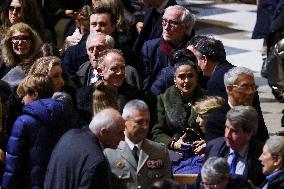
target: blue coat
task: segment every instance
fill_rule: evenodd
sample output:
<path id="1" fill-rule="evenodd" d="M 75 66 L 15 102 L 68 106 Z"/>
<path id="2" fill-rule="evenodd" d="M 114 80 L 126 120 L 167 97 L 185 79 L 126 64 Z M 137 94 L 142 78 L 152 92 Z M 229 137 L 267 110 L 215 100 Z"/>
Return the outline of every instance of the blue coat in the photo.
<path id="1" fill-rule="evenodd" d="M 42 99 L 31 102 L 23 107 L 23 115 L 18 117 L 13 126 L 12 132 L 7 145 L 6 168 L 3 178 L 2 186 L 4 189 L 29 188 L 38 189 L 43 188 L 44 178 L 48 162 L 52 151 L 55 145 L 63 133 L 70 127 L 72 127 L 72 122 L 70 125 L 70 115 L 68 114 L 68 110 L 64 109 L 64 102 L 48 98 L 49 99 Z"/>

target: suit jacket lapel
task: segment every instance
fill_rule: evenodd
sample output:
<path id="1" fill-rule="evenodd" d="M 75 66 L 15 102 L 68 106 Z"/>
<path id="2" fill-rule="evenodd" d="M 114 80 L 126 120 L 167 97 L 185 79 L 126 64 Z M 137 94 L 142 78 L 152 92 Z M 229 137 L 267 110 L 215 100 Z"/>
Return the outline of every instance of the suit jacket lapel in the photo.
<path id="1" fill-rule="evenodd" d="M 141 147 L 139 158 L 139 160 L 137 170 L 137 174 L 140 170 L 144 165 L 149 157 L 151 150 L 151 146 L 148 145 L 147 139 L 144 139 L 144 141 Z"/>
<path id="2" fill-rule="evenodd" d="M 124 143 L 123 141 L 123 145 L 121 149 L 121 156 L 131 165 L 136 169 L 137 167 L 137 163 L 134 157 L 133 156 L 132 152 L 130 148 L 125 141 Z"/>

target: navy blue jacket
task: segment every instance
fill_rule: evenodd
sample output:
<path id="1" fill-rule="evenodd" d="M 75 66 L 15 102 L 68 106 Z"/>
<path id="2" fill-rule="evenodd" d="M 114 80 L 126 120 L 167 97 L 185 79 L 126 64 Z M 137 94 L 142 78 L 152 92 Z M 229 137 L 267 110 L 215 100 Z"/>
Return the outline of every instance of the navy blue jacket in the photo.
<path id="1" fill-rule="evenodd" d="M 48 98 L 49 99 L 42 99 L 31 102 L 23 107 L 23 115 L 18 117 L 13 126 L 12 132 L 7 145 L 6 168 L 3 178 L 2 188 L 7 189 L 29 188 L 38 189 L 43 188 L 45 172 L 50 158 L 51 153 L 55 145 L 63 133 L 70 127 L 72 127 L 72 123 L 70 123 L 70 116 L 67 109 L 64 109 L 64 102 Z"/>
<path id="2" fill-rule="evenodd" d="M 230 69 L 234 67 L 235 66 L 231 64 L 226 60 L 218 64 L 211 76 L 210 76 L 208 81 L 207 84 L 207 94 L 211 96 L 219 96 L 225 99 L 226 100 L 228 99 L 226 89 L 224 83 L 224 74 Z"/>
<path id="3" fill-rule="evenodd" d="M 78 70 L 81 65 L 89 60 L 89 58 L 87 54 L 86 46 L 86 42 L 88 35 L 87 33 L 86 35 L 84 35 L 77 45 L 72 46 L 68 48 L 67 49 L 65 52 L 62 64 L 63 69 L 65 73 L 71 76 L 74 76 Z"/>
<path id="4" fill-rule="evenodd" d="M 145 41 L 161 37 L 163 28 L 162 27 L 162 17 L 163 15 L 157 12 L 155 8 L 151 7 L 152 8 L 147 9 L 144 17 L 143 27 L 138 37 L 134 46 L 134 50 L 137 52 L 140 52 L 143 45 Z M 177 5 L 176 1 L 174 0 L 169 0 L 165 8 L 169 7 L 170 6 Z"/>
<path id="5" fill-rule="evenodd" d="M 89 128 L 85 127 L 81 129 L 72 129 L 62 136 L 60 140 L 54 149 L 52 153 L 46 174 L 44 185 L 44 189 L 109 189 L 112 182 L 110 180 L 110 175 L 111 173 L 109 164 L 103 154 L 101 146 L 96 136 L 91 132 Z"/>
<path id="6" fill-rule="evenodd" d="M 259 142 L 258 140 L 252 139 L 251 138 L 248 148 L 248 152 L 245 171 L 248 179 L 252 181 L 252 183 L 258 186 L 264 181 L 265 177 L 262 173 L 262 165 L 260 161 L 258 159 L 262 152 L 263 143 Z M 226 158 L 228 156 L 229 152 L 229 148 L 224 140 L 224 137 L 219 137 L 209 142 L 206 146 L 205 159 L 207 159 L 210 157 L 222 157 Z"/>

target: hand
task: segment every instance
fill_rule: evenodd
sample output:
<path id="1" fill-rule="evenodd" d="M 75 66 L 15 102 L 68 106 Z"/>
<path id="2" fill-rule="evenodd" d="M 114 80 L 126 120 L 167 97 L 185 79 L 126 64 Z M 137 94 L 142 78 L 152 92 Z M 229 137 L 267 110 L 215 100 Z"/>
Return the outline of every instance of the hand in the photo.
<path id="1" fill-rule="evenodd" d="M 198 155 L 203 155 L 205 151 L 206 144 L 204 140 L 200 140 L 198 141 L 194 141 L 192 145 L 194 148 L 194 153 Z"/>
<path id="2" fill-rule="evenodd" d="M 178 150 L 181 149 L 182 144 L 183 145 L 188 145 L 188 144 L 184 142 L 184 140 L 186 137 L 186 133 L 184 134 L 180 137 L 178 141 L 174 142 L 174 146 L 173 144 L 174 149 Z"/>
<path id="3" fill-rule="evenodd" d="M 143 26 L 143 22 L 137 22 L 136 26 L 136 30 L 139 34 L 141 31 Z"/>
<path id="4" fill-rule="evenodd" d="M 5 154 L 2 150 L 1 148 L 0 150 L 0 161 L 3 162 L 4 162 L 5 158 Z"/>

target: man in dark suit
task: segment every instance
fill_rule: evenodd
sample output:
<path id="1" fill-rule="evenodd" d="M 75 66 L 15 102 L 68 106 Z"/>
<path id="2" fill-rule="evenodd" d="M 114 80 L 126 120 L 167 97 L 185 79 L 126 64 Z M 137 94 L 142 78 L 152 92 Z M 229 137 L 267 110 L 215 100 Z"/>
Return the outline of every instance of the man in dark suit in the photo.
<path id="1" fill-rule="evenodd" d="M 112 172 L 119 180 L 116 185 L 121 184 L 121 189 L 123 185 L 130 189 L 147 189 L 156 181 L 167 178 L 171 178 L 171 165 L 167 148 L 160 144 L 146 139 L 148 132 L 150 119 L 150 115 L 147 104 L 140 100 L 130 100 L 125 106 L 123 110 L 123 117 L 125 120 L 125 140 L 120 142 L 118 149 L 105 149 L 105 153 L 111 166 Z"/>
<path id="2" fill-rule="evenodd" d="M 138 98 L 140 97 L 139 90 L 136 88 L 128 84 L 125 80 L 125 61 L 123 55 L 121 51 L 116 49 L 106 49 L 103 54 L 98 60 L 97 65 L 98 63 L 97 71 L 104 81 L 108 82 L 110 84 L 115 88 L 116 88 L 119 96 L 121 109 L 122 110 L 127 101 Z M 93 108 L 92 104 L 93 100 L 93 92 L 97 89 L 92 85 L 88 85 L 82 87 L 78 89 L 76 94 L 77 108 L 81 120 L 85 122 L 89 122 L 93 114 Z"/>
<path id="3" fill-rule="evenodd" d="M 225 116 L 228 111 L 235 106 L 239 106 L 242 105 L 247 106 L 251 106 L 253 102 L 255 93 L 256 91 L 256 87 L 253 73 L 250 69 L 243 67 L 234 67 L 227 72 L 224 76 L 224 81 L 228 96 L 228 100 L 224 104 L 222 107 L 213 111 L 209 114 L 207 122 L 205 126 L 206 131 L 205 136 L 206 141 L 210 140 L 223 135 L 224 131 L 225 120 Z M 268 131 L 264 122 L 262 113 L 259 109 L 255 108 L 258 114 L 258 128 L 255 136 L 259 141 L 265 142 L 268 137 Z"/>
<path id="4" fill-rule="evenodd" d="M 206 124 L 206 131 L 205 135 L 206 141 L 208 141 L 219 136 L 223 136 L 224 132 L 225 116 L 232 106 L 245 105 L 252 105 L 257 111 L 259 115 L 259 125 L 256 137 L 263 142 L 268 138 L 268 133 L 263 117 L 260 105 L 259 98 L 256 88 L 252 90 L 243 90 L 239 88 L 236 90 L 238 84 L 247 86 L 248 84 L 248 89 L 252 89 L 255 85 L 254 76 L 252 71 L 246 68 L 236 68 L 226 60 L 226 53 L 223 44 L 220 40 L 217 40 L 212 37 L 199 35 L 192 38 L 190 42 L 189 49 L 194 53 L 197 58 L 199 67 L 202 71 L 204 76 L 209 76 L 209 79 L 207 83 L 207 91 L 208 95 L 215 96 L 213 95 L 220 96 L 225 99 L 225 105 L 215 111 L 211 114 L 209 114 L 208 120 Z M 225 86 L 224 81 L 224 74 L 233 68 L 235 69 L 233 77 L 228 79 L 228 86 Z M 245 74 L 249 79 L 240 76 Z M 235 95 L 236 92 L 243 95 Z M 231 77 L 231 73 L 227 75 Z M 235 87 L 228 87 L 229 85 Z"/>
<path id="5" fill-rule="evenodd" d="M 132 60 L 131 41 L 131 36 L 124 33 L 116 31 L 116 26 L 117 20 L 116 16 L 112 11 L 110 7 L 98 6 L 92 10 L 92 14 L 90 17 L 90 33 L 94 33 L 98 32 L 106 34 L 112 36 L 115 41 L 115 48 L 122 50 L 127 60 L 126 59 L 127 64 L 133 64 Z M 64 71 L 66 71 L 68 75 L 74 76 L 74 75 L 78 70 L 81 65 L 85 62 L 89 60 L 86 48 L 86 41 L 88 35 L 82 37 L 81 41 L 76 45 L 71 47 L 66 50 L 62 64 Z"/>
<path id="6" fill-rule="evenodd" d="M 214 139 L 207 143 L 205 155 L 206 159 L 210 157 L 223 157 L 227 158 L 227 161 L 230 166 L 230 170 L 231 174 L 241 175 L 252 181 L 256 185 L 260 185 L 264 181 L 265 177 L 262 173 L 262 167 L 261 163 L 258 159 L 262 152 L 263 143 L 260 142 L 252 137 L 256 132 L 258 125 L 257 118 L 258 120 L 258 115 L 256 111 L 253 107 L 249 106 L 236 106 L 231 108 L 227 114 L 224 137 L 221 137 Z"/>
<path id="7" fill-rule="evenodd" d="M 112 182 L 109 164 L 103 154 L 103 148 L 117 148 L 119 143 L 124 137 L 124 127 L 125 129 L 124 121 L 118 111 L 110 108 L 101 111 L 94 116 L 88 128 L 78 129 L 73 129 L 64 134 L 56 146 L 51 156 L 46 175 L 44 187 L 46 189 L 75 189 L 82 188 L 86 189 L 97 188 L 102 188 L 106 189 L 111 188 Z"/>
<path id="8" fill-rule="evenodd" d="M 223 43 L 219 40 L 217 40 L 210 36 L 201 35 L 197 35 L 192 38 L 189 43 L 188 49 L 189 49 L 193 52 L 197 59 L 199 68 L 202 70 L 203 75 L 209 77 L 207 84 L 207 91 L 208 95 L 212 96 L 216 95 L 221 97 L 227 100 L 227 94 L 226 89 L 224 83 L 224 74 L 230 69 L 235 66 L 226 60 L 226 54 L 225 49 Z"/>
<path id="9" fill-rule="evenodd" d="M 142 51 L 143 61 L 144 65 L 143 78 L 143 88 L 145 91 L 149 91 L 154 80 L 155 81 L 160 71 L 164 68 L 170 65 L 170 57 L 173 52 L 178 49 L 184 48 L 190 36 L 192 28 L 195 22 L 195 17 L 185 8 L 176 4 L 175 6 L 171 6 L 166 9 L 162 19 L 163 33 L 161 38 L 150 40 L 145 42 Z"/>
<path id="10" fill-rule="evenodd" d="M 162 26 L 162 16 L 165 9 L 170 6 L 177 5 L 176 1 L 174 0 L 144 0 L 143 3 L 144 5 L 147 9 L 145 13 L 143 24 L 143 26 L 134 45 L 134 49 L 135 51 L 140 53 L 143 45 L 145 41 L 161 37 L 163 29 Z"/>

